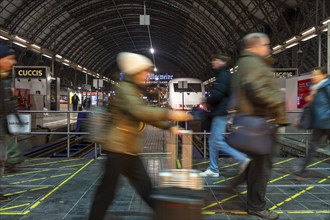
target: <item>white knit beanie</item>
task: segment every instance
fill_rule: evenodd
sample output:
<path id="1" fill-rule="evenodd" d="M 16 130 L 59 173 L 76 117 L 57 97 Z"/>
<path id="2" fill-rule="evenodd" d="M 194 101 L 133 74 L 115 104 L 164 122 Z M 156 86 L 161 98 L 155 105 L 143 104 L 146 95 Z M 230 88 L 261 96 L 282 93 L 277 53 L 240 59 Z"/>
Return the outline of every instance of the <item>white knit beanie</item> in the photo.
<path id="1" fill-rule="evenodd" d="M 122 72 L 129 75 L 133 75 L 149 68 L 153 66 L 153 64 L 151 60 L 144 56 L 138 54 L 126 52 L 122 52 L 118 54 L 117 58 L 117 62 L 118 66 Z"/>

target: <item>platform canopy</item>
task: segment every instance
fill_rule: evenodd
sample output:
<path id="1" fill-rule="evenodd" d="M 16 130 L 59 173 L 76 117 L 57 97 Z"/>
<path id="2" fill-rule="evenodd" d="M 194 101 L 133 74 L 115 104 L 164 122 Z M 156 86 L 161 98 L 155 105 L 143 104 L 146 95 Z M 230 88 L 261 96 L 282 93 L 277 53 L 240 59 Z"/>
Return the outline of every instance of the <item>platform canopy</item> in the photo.
<path id="1" fill-rule="evenodd" d="M 176 77 L 183 76 L 195 77 L 205 80 L 211 77 L 210 72 L 210 57 L 212 53 L 220 50 L 232 56 L 234 61 L 238 59 L 239 49 L 239 43 L 243 36 L 251 32 L 264 32 L 269 34 L 273 46 L 284 43 L 288 38 L 298 35 L 304 30 L 313 26 L 317 27 L 321 21 L 329 17 L 330 9 L 330 1 L 326 0 L 184 0 L 45 0 L 24 1 L 20 0 L 3 0 L 0 4 L 0 30 L 4 31 L 11 35 L 25 39 L 28 43 L 37 45 L 55 60 L 55 73 L 67 80 L 76 83 L 86 80 L 81 73 L 83 68 L 115 80 L 119 79 L 119 74 L 115 60 L 117 54 L 122 51 L 128 51 L 144 54 L 152 59 L 160 73 L 173 73 Z M 278 60 L 277 67 L 299 67 L 301 72 L 317 65 L 320 58 L 322 63 L 326 63 L 326 56 L 319 56 L 326 52 L 326 34 L 322 34 L 319 41 L 318 37 L 275 55 Z M 1 43 L 9 44 L 20 52 L 18 57 L 20 65 L 51 65 L 51 59 L 31 50 L 39 50 L 32 47 L 23 48 L 13 43 L 12 39 L 6 40 L 0 39 Z M 150 25 L 141 25 L 140 16 L 145 14 L 150 16 Z M 63 65 L 64 58 L 75 65 Z M 153 54 L 149 52 L 151 47 L 155 50 Z M 55 58 L 56 53 L 63 58 Z M 317 48 L 321 41 L 321 49 Z"/>

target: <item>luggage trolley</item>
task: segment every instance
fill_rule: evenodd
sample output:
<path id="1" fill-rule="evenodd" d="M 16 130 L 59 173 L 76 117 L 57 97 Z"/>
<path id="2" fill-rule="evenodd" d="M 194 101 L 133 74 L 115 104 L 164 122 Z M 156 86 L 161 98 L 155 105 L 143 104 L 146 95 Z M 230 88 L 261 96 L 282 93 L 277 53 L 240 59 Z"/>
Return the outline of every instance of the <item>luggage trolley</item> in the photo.
<path id="1" fill-rule="evenodd" d="M 181 131 L 183 136 L 182 151 L 182 164 L 184 169 L 174 169 L 176 163 L 177 153 L 174 134 L 169 136 L 167 146 L 168 152 L 170 156 L 168 159 L 168 166 L 173 169 L 167 169 L 159 172 L 158 176 L 159 186 L 152 195 L 152 199 L 155 201 L 156 209 L 155 220 L 199 220 L 203 219 L 201 213 L 201 209 L 204 203 L 203 178 L 199 175 L 200 171 L 196 170 L 190 169 L 192 165 L 191 161 L 192 153 L 192 135 L 191 131 Z"/>

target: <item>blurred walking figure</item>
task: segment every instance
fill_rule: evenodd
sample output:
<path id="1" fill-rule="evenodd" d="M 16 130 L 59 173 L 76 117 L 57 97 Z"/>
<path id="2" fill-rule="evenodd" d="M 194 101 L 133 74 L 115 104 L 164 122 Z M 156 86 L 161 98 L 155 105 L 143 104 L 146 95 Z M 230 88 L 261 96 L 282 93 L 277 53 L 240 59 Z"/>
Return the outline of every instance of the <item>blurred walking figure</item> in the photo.
<path id="1" fill-rule="evenodd" d="M 152 208 L 155 208 L 149 196 L 152 189 L 151 181 L 143 164 L 138 154 L 142 151 L 141 138 L 138 130 L 140 122 L 144 122 L 163 129 L 168 129 L 175 133 L 178 130 L 167 120 L 180 121 L 192 120 L 192 116 L 184 112 L 173 111 L 163 108 L 148 107 L 140 98 L 140 94 L 153 65 L 149 59 L 141 55 L 132 53 L 123 52 L 118 55 L 117 60 L 120 70 L 125 73 L 125 77 L 118 87 L 115 98 L 109 104 L 111 123 L 109 126 L 108 135 L 105 142 L 102 146 L 107 153 L 107 159 L 104 165 L 104 172 L 101 183 L 97 189 L 89 217 L 90 220 L 96 220 L 103 219 L 109 206 L 113 199 L 117 185 L 118 179 L 121 174 L 127 177 L 132 185 L 146 203 Z"/>
<path id="2" fill-rule="evenodd" d="M 4 168 L 7 157 L 8 140 L 11 139 L 8 132 L 6 116 L 12 111 L 16 109 L 14 105 L 18 106 L 17 101 L 13 96 L 12 85 L 12 81 L 10 76 L 9 78 L 9 74 L 13 66 L 16 62 L 15 58 L 14 51 L 6 46 L 0 44 L 0 182 L 2 177 L 4 173 Z M 4 202 L 12 200 L 11 198 L 3 195 L 1 188 L 0 191 L 0 202 Z"/>
<path id="3" fill-rule="evenodd" d="M 210 164 L 206 171 L 199 174 L 204 177 L 208 176 L 213 177 L 219 177 L 219 169 L 218 164 L 219 152 L 221 151 L 232 157 L 240 163 L 239 168 L 239 173 L 243 172 L 248 164 L 250 160 L 245 154 L 235 149 L 228 145 L 223 134 L 226 130 L 227 118 L 227 109 L 230 95 L 231 91 L 231 75 L 226 68 L 229 61 L 230 63 L 230 57 L 224 53 L 218 52 L 212 56 L 212 60 L 211 63 L 216 79 L 212 86 L 211 91 L 210 90 L 211 95 L 207 97 L 206 101 L 211 112 L 212 120 L 209 140 Z"/>
<path id="4" fill-rule="evenodd" d="M 237 72 L 233 74 L 233 84 L 235 91 L 238 91 L 238 97 L 236 109 L 238 114 L 243 114 L 276 119 L 276 123 L 283 125 L 288 125 L 287 121 L 284 115 L 284 102 L 277 84 L 272 74 L 271 66 L 268 64 L 270 52 L 270 41 L 267 35 L 263 33 L 252 33 L 245 36 L 242 41 L 243 50 L 240 55 L 237 65 Z M 271 174 L 272 163 L 270 154 L 264 155 L 249 155 L 251 160 L 245 171 L 240 175 L 236 179 L 232 184 L 232 188 L 236 188 L 237 186 L 245 181 L 247 182 L 247 211 L 249 214 L 256 215 L 262 218 L 269 219 L 278 219 L 278 214 L 272 211 L 267 211 L 265 198 L 267 183 Z M 273 129 L 273 141 L 275 142 L 276 129 Z"/>
<path id="5" fill-rule="evenodd" d="M 92 97 L 88 96 L 84 98 L 86 99 L 83 100 L 83 108 L 87 110 L 91 107 L 91 98 Z"/>
<path id="6" fill-rule="evenodd" d="M 313 84 L 310 88 L 311 94 L 305 99 L 308 103 L 306 104 L 310 105 L 311 111 L 311 115 L 313 132 L 305 160 L 301 167 L 295 174 L 298 180 L 302 180 L 307 176 L 306 172 L 306 168 L 313 159 L 313 155 L 319 146 L 321 141 L 324 136 L 326 137 L 328 142 L 330 142 L 330 82 L 327 71 L 325 67 L 318 67 L 313 70 L 311 76 L 311 80 Z"/>
<path id="7" fill-rule="evenodd" d="M 73 107 L 73 111 L 77 111 L 78 104 L 80 100 L 78 96 L 76 95 L 78 94 L 74 94 L 71 99 L 71 100 Z"/>

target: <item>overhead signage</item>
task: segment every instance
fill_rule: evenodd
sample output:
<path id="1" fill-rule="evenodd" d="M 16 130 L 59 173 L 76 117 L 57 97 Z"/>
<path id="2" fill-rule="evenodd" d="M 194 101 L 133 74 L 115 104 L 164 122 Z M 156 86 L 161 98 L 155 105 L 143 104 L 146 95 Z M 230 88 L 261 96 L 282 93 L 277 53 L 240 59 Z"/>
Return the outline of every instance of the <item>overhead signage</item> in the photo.
<path id="1" fill-rule="evenodd" d="M 8 114 L 7 117 L 8 129 L 11 134 L 17 134 L 26 133 L 30 133 L 31 131 L 31 115 L 29 114 L 19 114 L 20 121 L 18 120 L 14 114 Z"/>
<path id="2" fill-rule="evenodd" d="M 173 79 L 173 75 L 171 74 L 149 74 L 148 79 L 151 81 L 160 81 L 158 80 L 163 81 L 168 80 L 168 81 L 172 79 Z"/>
<path id="3" fill-rule="evenodd" d="M 302 80 L 298 80 L 297 83 L 297 108 L 299 109 L 303 108 L 306 104 L 306 102 L 305 97 L 309 95 L 310 93 L 311 79 L 306 79 Z"/>
<path id="4" fill-rule="evenodd" d="M 48 67 L 40 66 L 14 66 L 13 69 L 14 74 L 16 78 L 46 78 L 47 68 Z"/>
<path id="5" fill-rule="evenodd" d="M 273 72 L 273 76 L 276 78 L 286 78 L 296 76 L 298 76 L 298 69 L 296 68 L 281 68 L 277 69 L 274 69 Z"/>

